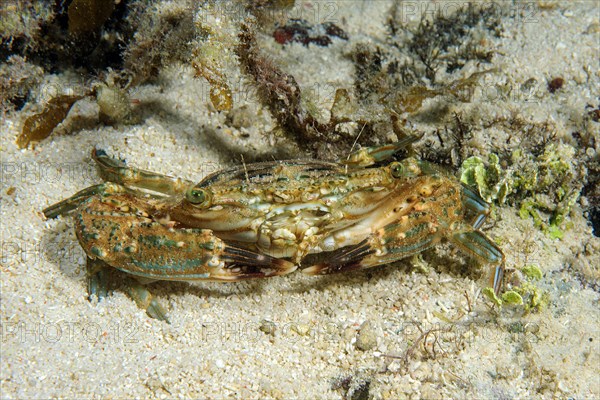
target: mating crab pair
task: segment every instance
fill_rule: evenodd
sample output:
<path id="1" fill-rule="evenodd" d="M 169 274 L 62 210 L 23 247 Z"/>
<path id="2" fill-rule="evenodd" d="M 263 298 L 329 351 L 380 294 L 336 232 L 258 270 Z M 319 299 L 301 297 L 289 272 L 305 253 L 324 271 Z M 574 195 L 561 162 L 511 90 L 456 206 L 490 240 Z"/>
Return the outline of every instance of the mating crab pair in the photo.
<path id="1" fill-rule="evenodd" d="M 106 267 L 112 267 L 134 276 L 138 281 L 131 286 L 130 295 L 152 317 L 167 321 L 165 311 L 143 285 L 154 280 L 199 280 L 228 281 L 284 275 L 300 268 L 305 274 L 318 275 L 364 268 L 390 263 L 430 248 L 445 238 L 481 262 L 495 266 L 492 286 L 497 293 L 502 283 L 504 260 L 503 252 L 479 229 L 489 212 L 489 206 L 474 192 L 429 163 L 410 157 L 384 164 L 393 155 L 413 142 L 417 138 L 410 136 L 394 144 L 361 149 L 338 163 L 309 160 L 278 161 L 258 163 L 222 170 L 196 183 L 128 167 L 99 150 L 92 153 L 105 183 L 90 187 L 44 210 L 46 217 L 51 218 L 74 210 L 77 237 L 88 257 L 89 293 L 101 298 L 106 295 Z M 322 252 L 322 261 L 312 265 L 301 265 L 306 255 Z"/>

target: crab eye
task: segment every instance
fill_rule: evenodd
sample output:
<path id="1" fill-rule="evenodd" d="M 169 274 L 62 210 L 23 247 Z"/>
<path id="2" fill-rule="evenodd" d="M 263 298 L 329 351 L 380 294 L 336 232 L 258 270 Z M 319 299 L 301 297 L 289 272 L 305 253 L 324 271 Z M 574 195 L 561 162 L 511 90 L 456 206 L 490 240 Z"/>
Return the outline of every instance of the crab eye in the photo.
<path id="1" fill-rule="evenodd" d="M 210 204 L 211 198 L 210 192 L 205 189 L 201 189 L 191 188 L 186 194 L 186 199 L 191 203 L 199 206 L 206 207 Z"/>
<path id="2" fill-rule="evenodd" d="M 403 176 L 404 170 L 404 168 L 402 164 L 398 162 L 393 162 L 390 166 L 391 175 L 395 178 L 399 178 Z"/>

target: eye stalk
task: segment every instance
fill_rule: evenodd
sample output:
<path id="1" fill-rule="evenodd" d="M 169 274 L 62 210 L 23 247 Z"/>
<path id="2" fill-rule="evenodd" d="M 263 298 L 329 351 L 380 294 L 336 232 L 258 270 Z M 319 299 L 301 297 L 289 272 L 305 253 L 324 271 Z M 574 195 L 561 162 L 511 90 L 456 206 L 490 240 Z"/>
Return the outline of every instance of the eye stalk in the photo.
<path id="1" fill-rule="evenodd" d="M 395 178 L 400 178 L 405 175 L 404 174 L 404 166 L 399 162 L 394 162 L 390 164 L 390 169 L 391 175 Z"/>
<path id="2" fill-rule="evenodd" d="M 186 194 L 186 199 L 192 204 L 198 207 L 206 208 L 206 207 L 210 206 L 212 199 L 212 195 L 210 191 L 206 189 L 190 188 Z"/>

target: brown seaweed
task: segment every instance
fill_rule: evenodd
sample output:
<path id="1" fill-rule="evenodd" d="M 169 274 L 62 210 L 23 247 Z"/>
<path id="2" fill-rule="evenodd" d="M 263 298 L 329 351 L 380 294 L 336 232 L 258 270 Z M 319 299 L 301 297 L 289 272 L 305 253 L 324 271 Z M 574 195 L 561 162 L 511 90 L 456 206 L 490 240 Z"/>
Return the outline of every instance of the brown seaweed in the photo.
<path id="1" fill-rule="evenodd" d="M 36 143 L 48 137 L 56 127 L 59 124 L 64 120 L 74 103 L 84 97 L 80 95 L 61 95 L 51 99 L 41 113 L 32 115 L 25 120 L 21 134 L 17 138 L 16 143 L 20 149 L 28 147 L 30 143 Z"/>

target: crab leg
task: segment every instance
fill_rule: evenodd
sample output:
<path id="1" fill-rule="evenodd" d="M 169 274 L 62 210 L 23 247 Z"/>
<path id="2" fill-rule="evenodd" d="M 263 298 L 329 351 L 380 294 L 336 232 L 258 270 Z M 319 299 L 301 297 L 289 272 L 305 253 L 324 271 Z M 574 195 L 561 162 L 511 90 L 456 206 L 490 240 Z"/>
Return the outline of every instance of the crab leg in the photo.
<path id="1" fill-rule="evenodd" d="M 100 300 L 107 296 L 108 288 L 108 275 L 110 266 L 109 266 L 104 262 L 98 259 L 93 259 L 87 256 L 87 272 L 88 294 L 88 300 L 95 296 Z"/>
<path id="2" fill-rule="evenodd" d="M 185 180 L 144 170 L 125 166 L 125 162 L 109 157 L 102 149 L 94 149 L 92 152 L 92 157 L 97 164 L 100 175 L 105 181 L 117 183 L 126 186 L 133 186 L 162 193 L 167 195 L 180 194 L 193 185 L 192 181 Z"/>
<path id="3" fill-rule="evenodd" d="M 139 308 L 144 309 L 148 315 L 152 318 L 170 323 L 167 317 L 167 313 L 163 306 L 153 297 L 151 293 L 141 282 L 135 280 L 129 284 L 128 293 L 133 300 L 135 301 Z"/>
<path id="4" fill-rule="evenodd" d="M 489 238 L 478 230 L 486 219 L 490 212 L 490 205 L 483 200 L 478 194 L 466 185 L 462 185 L 462 202 L 465 209 L 465 217 L 470 223 L 471 227 L 464 227 L 462 232 L 455 233 L 450 239 L 455 245 L 473 256 L 481 262 L 496 265 L 491 281 L 492 287 L 497 295 L 501 288 L 504 272 L 504 255 L 499 247 L 492 242 Z"/>
<path id="5" fill-rule="evenodd" d="M 471 224 L 474 229 L 479 229 L 489 214 L 490 212 L 490 208 L 489 204 L 484 201 L 477 193 L 467 186 L 463 184 L 462 189 L 462 199 L 463 205 L 467 214 L 473 218 Z"/>
<path id="6" fill-rule="evenodd" d="M 44 215 L 48 218 L 53 218 L 67 213 L 75 209 L 90 197 L 98 194 L 107 195 L 118 193 L 129 193 L 142 195 L 147 194 L 137 190 L 129 188 L 125 186 L 132 186 L 161 193 L 165 195 L 181 194 L 185 192 L 189 187 L 193 186 L 193 182 L 176 178 L 139 169 L 127 167 L 124 162 L 110 157 L 102 150 L 95 148 L 92 152 L 92 157 L 97 164 L 101 177 L 108 182 L 101 184 L 95 185 L 82 190 L 69 198 L 52 205 L 43 210 Z"/>
<path id="7" fill-rule="evenodd" d="M 400 141 L 385 145 L 362 148 L 350 154 L 346 160 L 342 160 L 341 163 L 353 167 L 366 167 L 390 158 L 399 151 L 409 146 L 414 142 L 421 138 L 417 136 L 405 136 Z"/>
<path id="8" fill-rule="evenodd" d="M 139 308 L 144 309 L 150 317 L 170 323 L 167 317 L 167 313 L 165 310 L 144 285 L 153 281 L 147 279 L 144 283 L 140 280 L 131 280 L 128 289 L 128 295 L 135 301 Z M 87 257 L 88 298 L 90 302 L 95 295 L 100 301 L 107 296 L 108 290 L 108 280 L 109 270 L 113 268 L 103 261 L 98 259 L 94 259 Z"/>
<path id="9" fill-rule="evenodd" d="M 94 185 L 80 191 L 70 197 L 52 205 L 46 208 L 42 211 L 46 218 L 55 218 L 60 215 L 63 215 L 77 208 L 85 201 L 94 195 L 105 194 L 105 195 L 119 193 L 131 192 L 131 190 L 119 185 L 112 183 L 104 183 L 102 184 Z"/>
<path id="10" fill-rule="evenodd" d="M 491 284 L 496 294 L 498 294 L 501 288 L 504 271 L 505 257 L 499 247 L 495 244 L 485 235 L 479 231 L 473 230 L 468 230 L 455 233 L 450 239 L 452 243 L 474 257 L 480 262 L 495 265 L 494 274 L 492 275 Z"/>

